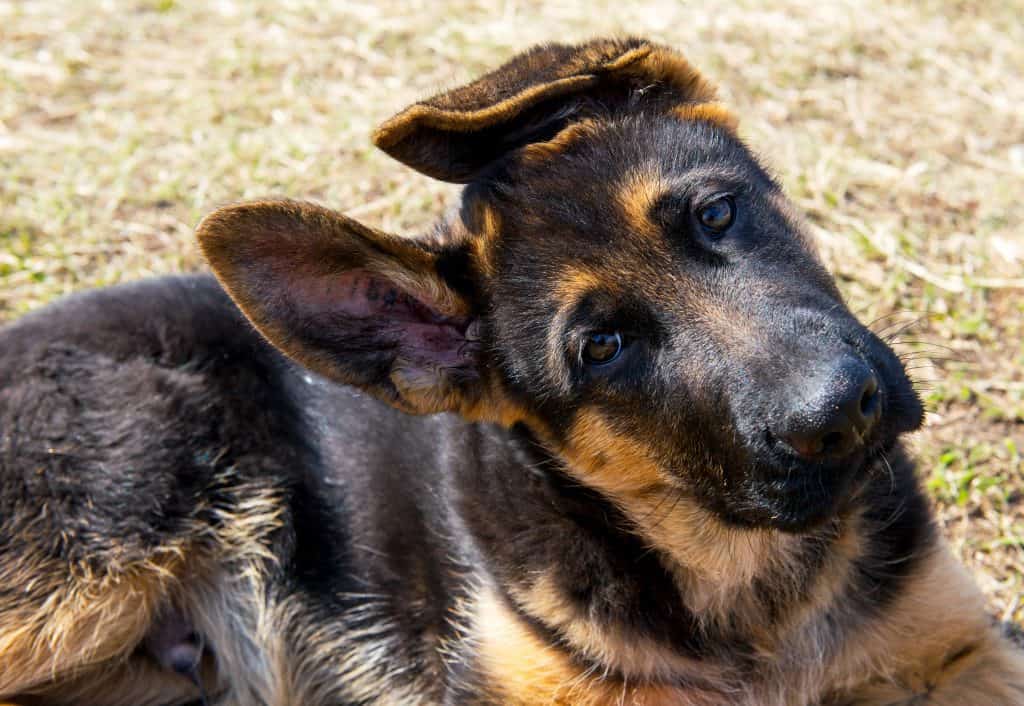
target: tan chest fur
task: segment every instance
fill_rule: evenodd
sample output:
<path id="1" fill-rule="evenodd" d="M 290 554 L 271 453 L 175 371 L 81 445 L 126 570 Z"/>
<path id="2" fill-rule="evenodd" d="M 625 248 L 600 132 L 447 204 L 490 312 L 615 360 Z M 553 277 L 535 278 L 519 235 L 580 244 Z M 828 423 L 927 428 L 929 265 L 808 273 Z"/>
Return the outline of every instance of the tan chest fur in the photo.
<path id="1" fill-rule="evenodd" d="M 493 590 L 486 589 L 481 594 L 476 606 L 478 653 L 494 698 L 509 706 L 706 706 L 722 702 L 719 696 L 713 698 L 706 692 L 661 685 L 632 684 L 574 664 L 565 652 L 545 643 L 532 633 Z"/>

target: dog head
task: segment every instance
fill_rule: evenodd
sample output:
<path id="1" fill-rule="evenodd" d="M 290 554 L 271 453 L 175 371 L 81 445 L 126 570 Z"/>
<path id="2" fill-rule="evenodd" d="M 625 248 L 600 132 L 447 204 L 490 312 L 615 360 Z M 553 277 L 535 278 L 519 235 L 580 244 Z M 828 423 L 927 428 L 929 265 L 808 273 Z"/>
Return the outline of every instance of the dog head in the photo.
<path id="1" fill-rule="evenodd" d="M 456 412 L 474 420 L 527 425 L 561 456 L 580 480 L 617 498 L 673 490 L 731 525 L 798 531 L 831 517 L 879 453 L 921 422 L 922 408 L 895 354 L 851 315 L 779 186 L 738 138 L 733 116 L 714 100 L 714 90 L 679 53 L 634 38 L 536 47 L 472 83 L 410 107 L 379 127 L 374 142 L 392 156 L 434 178 L 466 184 L 458 213 L 424 238 L 406 239 L 374 230 L 323 207 L 293 202 L 255 202 L 226 207 L 207 217 L 197 230 L 202 248 L 227 291 L 268 339 L 297 361 L 333 379 L 355 385 L 410 413 Z"/>

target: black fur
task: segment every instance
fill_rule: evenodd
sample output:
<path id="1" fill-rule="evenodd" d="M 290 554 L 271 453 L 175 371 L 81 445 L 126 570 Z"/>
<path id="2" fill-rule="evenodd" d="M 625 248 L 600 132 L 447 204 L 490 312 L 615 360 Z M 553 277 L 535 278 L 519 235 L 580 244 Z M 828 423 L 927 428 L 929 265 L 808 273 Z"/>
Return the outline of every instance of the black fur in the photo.
<path id="1" fill-rule="evenodd" d="M 623 625 L 696 659 L 727 654 L 740 662 L 749 648 L 741 635 L 705 632 L 686 612 L 662 558 L 625 529 L 630 524 L 599 494 L 574 482 L 524 427 L 505 432 L 488 425 L 468 425 L 452 416 L 410 417 L 348 388 L 334 385 L 291 364 L 256 335 L 210 277 L 162 279 L 80 295 L 25 318 L 0 333 L 2 381 L 4 555 L 38 551 L 41 537 L 62 538 L 44 549 L 69 562 L 85 561 L 99 571 L 110 561 L 130 562 L 200 524 L 217 524 L 214 508 L 235 513 L 242 498 L 217 475 L 230 467 L 232 483 L 285 489 L 287 524 L 274 543 L 287 591 L 299 596 L 317 622 L 328 626 L 353 605 L 347 596 L 384 596 L 403 648 L 382 671 L 402 665 L 415 672 L 436 674 L 439 700 L 452 674 L 433 650 L 437 640 L 455 638 L 446 616 L 456 598 L 473 589 L 464 582 L 482 566 L 501 584 L 513 585 L 532 572 L 558 565 L 561 588 L 599 623 Z M 930 524 L 909 463 L 891 458 L 899 493 L 865 490 L 871 518 L 886 527 L 848 592 L 864 619 L 881 612 L 913 564 L 914 550 L 926 542 Z M 828 551 L 827 540 L 809 538 L 805 568 L 813 576 L 816 556 Z M 530 624 L 543 638 L 557 642 L 559 635 L 535 619 Z M 460 684 L 472 673 L 472 654 L 466 653 Z M 772 613 L 773 590 L 765 586 L 764 603 Z M 35 524 L 45 503 L 49 526 Z"/>
<path id="2" fill-rule="evenodd" d="M 474 622 L 475 601 L 491 595 L 529 636 L 526 647 L 565 658 L 566 671 L 590 687 L 691 689 L 708 703 L 753 703 L 807 658 L 828 664 L 882 622 L 925 569 L 938 540 L 927 503 L 899 438 L 922 422 L 922 407 L 895 353 L 851 316 L 774 181 L 725 123 L 680 117 L 671 110 L 709 101 L 709 90 L 677 55 L 638 40 L 540 48 L 482 80 L 434 101 L 464 114 L 558 78 L 585 78 L 582 89 L 550 95 L 483 127 L 394 121 L 377 137 L 409 164 L 467 185 L 458 213 L 425 238 L 404 242 L 314 205 L 266 201 L 221 209 L 198 228 L 204 250 L 230 296 L 209 276 L 170 277 L 73 296 L 0 329 L 0 568 L 19 580 L 0 585 L 0 640 L 62 587 L 144 571 L 172 548 L 185 557 L 179 592 L 158 615 L 200 615 L 194 604 L 233 592 L 233 605 L 266 610 L 269 631 L 234 615 L 188 639 L 212 653 L 211 700 L 235 698 L 232 682 L 273 678 L 317 695 L 315 706 L 402 702 L 414 694 L 431 704 L 503 704 L 511 699 L 483 653 L 489 626 Z M 802 454 L 778 432 L 790 415 L 822 400 L 838 361 L 854 360 L 878 378 L 879 420 L 840 456 Z M 723 591 L 729 606 L 706 609 L 695 594 L 718 587 L 652 531 L 680 507 L 729 536 L 784 545 Z M 624 652 L 634 645 L 693 667 L 637 673 L 577 647 L 557 616 L 519 600 L 543 577 L 554 602 L 585 621 L 591 640 Z M 699 205 L 723 193 L 737 209 L 729 232 L 709 232 L 696 217 Z M 623 353 L 605 366 L 585 364 L 585 341 L 594 331 L 622 334 Z M 67 674 L 43 674 L 17 695 L 63 706 Z M 794 637 L 794 617 L 807 607 L 828 634 L 808 647 Z M 268 507 L 273 518 L 243 540 L 260 549 L 243 565 L 233 541 Z M 152 634 L 96 670 L 152 659 Z M 646 47 L 658 61 L 623 70 L 615 57 Z M 730 573 L 725 545 L 694 548 Z M 639 517 L 630 502 L 656 492 L 661 501 Z M 257 334 L 250 320 L 283 351 L 342 384 L 297 365 Z M 627 491 L 608 489 L 632 473 L 647 485 Z M 603 425 L 595 442 L 577 428 L 596 418 Z M 221 661 L 240 652 L 252 660 L 231 670 Z M 548 139 L 557 146 L 537 157 L 529 146 Z M 850 566 L 831 566 L 847 550 Z M 560 68 L 534 66 L 546 56 Z"/>

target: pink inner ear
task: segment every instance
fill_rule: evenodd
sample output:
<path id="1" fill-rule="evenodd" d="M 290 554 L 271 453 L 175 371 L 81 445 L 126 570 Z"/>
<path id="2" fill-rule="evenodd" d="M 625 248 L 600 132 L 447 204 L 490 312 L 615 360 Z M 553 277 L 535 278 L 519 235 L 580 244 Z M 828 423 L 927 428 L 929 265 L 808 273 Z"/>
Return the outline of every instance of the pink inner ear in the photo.
<path id="1" fill-rule="evenodd" d="M 409 363 L 427 366 L 464 367 L 474 361 L 475 345 L 466 335 L 471 321 L 468 317 L 446 317 L 431 303 L 417 298 L 398 287 L 388 279 L 366 270 L 353 270 L 338 274 L 309 276 L 294 281 L 290 296 L 303 309 L 315 318 L 328 322 L 337 315 L 365 320 L 371 328 L 378 324 L 381 336 L 398 345 L 399 355 Z"/>

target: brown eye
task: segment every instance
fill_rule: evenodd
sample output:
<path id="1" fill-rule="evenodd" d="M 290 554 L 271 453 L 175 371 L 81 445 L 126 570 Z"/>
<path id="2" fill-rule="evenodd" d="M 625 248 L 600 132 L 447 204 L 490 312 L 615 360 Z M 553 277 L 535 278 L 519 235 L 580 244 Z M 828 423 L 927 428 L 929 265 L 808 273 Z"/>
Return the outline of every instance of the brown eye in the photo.
<path id="1" fill-rule="evenodd" d="M 734 200 L 728 196 L 722 196 L 700 207 L 697 214 L 702 225 L 709 230 L 718 233 L 723 232 L 730 227 L 734 220 L 736 209 Z"/>
<path id="2" fill-rule="evenodd" d="M 593 332 L 587 335 L 582 355 L 583 362 L 588 365 L 603 365 L 611 362 L 619 356 L 623 347 L 622 336 L 617 332 Z"/>

